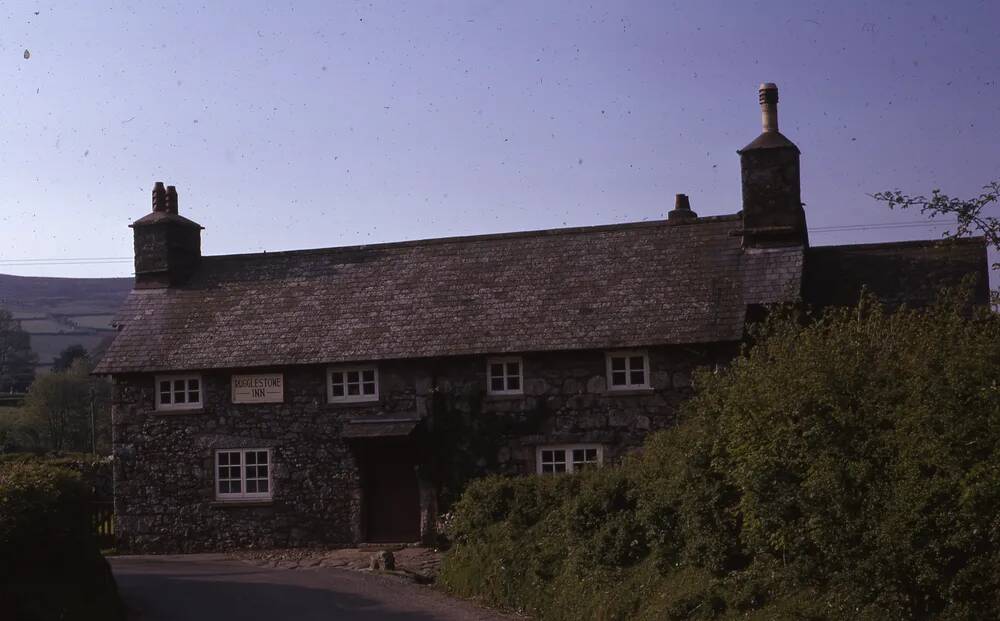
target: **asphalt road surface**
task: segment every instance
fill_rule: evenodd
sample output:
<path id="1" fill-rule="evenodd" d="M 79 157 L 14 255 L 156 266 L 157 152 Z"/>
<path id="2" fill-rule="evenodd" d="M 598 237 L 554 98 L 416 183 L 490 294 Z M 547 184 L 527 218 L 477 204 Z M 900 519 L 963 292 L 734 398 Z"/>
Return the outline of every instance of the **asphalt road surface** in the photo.
<path id="1" fill-rule="evenodd" d="M 126 556 L 109 558 L 122 595 L 133 619 L 137 621 L 319 621 L 444 621 L 461 620 L 484 621 L 509 621 L 513 618 L 482 609 L 468 602 L 452 599 L 435 590 L 399 579 L 336 568 L 278 569 L 257 567 L 216 554 L 167 556 Z"/>

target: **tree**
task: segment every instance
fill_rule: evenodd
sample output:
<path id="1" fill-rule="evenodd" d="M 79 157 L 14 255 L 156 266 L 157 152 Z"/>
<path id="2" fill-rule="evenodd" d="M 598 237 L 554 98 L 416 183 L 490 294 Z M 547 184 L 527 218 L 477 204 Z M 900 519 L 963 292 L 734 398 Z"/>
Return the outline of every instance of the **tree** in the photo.
<path id="1" fill-rule="evenodd" d="M 106 451 L 110 445 L 110 386 L 106 380 L 89 375 L 92 367 L 87 357 L 75 359 L 66 371 L 56 372 L 41 376 L 33 383 L 26 396 L 24 407 L 42 438 L 45 448 L 58 451 L 90 451 L 96 447 L 99 451 Z"/>
<path id="2" fill-rule="evenodd" d="M 74 344 L 65 348 L 53 361 L 52 372 L 62 372 L 68 370 L 74 361 L 80 358 L 89 359 L 90 357 L 86 348 L 79 344 Z"/>
<path id="3" fill-rule="evenodd" d="M 1000 179 L 984 186 L 980 195 L 970 199 L 961 199 L 944 194 L 938 189 L 933 190 L 931 196 L 905 194 L 898 189 L 872 194 L 875 200 L 886 203 L 889 209 L 919 209 L 920 213 L 932 219 L 940 216 L 956 218 L 956 228 L 945 231 L 944 237 L 954 238 L 977 234 L 982 235 L 994 250 L 1000 251 L 1000 217 L 989 213 L 990 207 L 998 203 L 1000 196 Z M 994 291 L 994 305 L 1000 300 L 1000 291 Z M 992 264 L 994 270 L 1000 269 L 1000 262 Z"/>
<path id="4" fill-rule="evenodd" d="M 31 350 L 29 335 L 21 329 L 20 325 L 7 310 L 0 308 L 0 393 L 17 393 L 24 392 L 31 383 L 34 377 L 34 367 L 37 358 Z"/>

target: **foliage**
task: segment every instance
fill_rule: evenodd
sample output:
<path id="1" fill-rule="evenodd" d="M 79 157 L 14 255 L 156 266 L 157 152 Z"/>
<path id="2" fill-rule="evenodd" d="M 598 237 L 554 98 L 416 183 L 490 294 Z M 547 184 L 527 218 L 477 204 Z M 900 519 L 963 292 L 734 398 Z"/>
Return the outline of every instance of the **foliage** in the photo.
<path id="1" fill-rule="evenodd" d="M 5 463 L 0 466 L 0 560 L 0 601 L 4 601 L 4 614 L 20 620 L 79 619 L 123 619 L 123 611 L 109 566 L 100 554 L 87 522 L 86 504 L 89 500 L 89 492 L 81 482 L 80 475 L 67 469 L 37 464 Z"/>
<path id="2" fill-rule="evenodd" d="M 52 373 L 39 377 L 32 385 L 25 399 L 24 409 L 36 434 L 40 439 L 41 447 L 50 450 L 88 451 L 94 449 L 92 440 L 97 442 L 97 450 L 107 452 L 110 448 L 110 386 L 107 381 L 90 375 L 91 364 L 87 357 L 75 359 L 66 371 Z M 92 430 L 92 408 L 94 415 L 93 423 L 96 428 Z"/>
<path id="3" fill-rule="evenodd" d="M 79 344 L 75 344 L 69 346 L 62 350 L 58 356 L 53 360 L 52 369 L 53 372 L 64 372 L 70 369 L 73 363 L 78 359 L 90 359 L 90 355 L 85 347 Z"/>
<path id="4" fill-rule="evenodd" d="M 1000 199 L 1000 181 L 993 181 L 982 188 L 982 192 L 979 196 L 969 199 L 955 198 L 942 193 L 939 189 L 934 189 L 930 197 L 906 194 L 897 189 L 873 194 L 872 198 L 885 203 L 891 209 L 919 209 L 920 213 L 928 216 L 933 219 L 939 216 L 955 217 L 957 225 L 955 229 L 945 231 L 944 236 L 952 238 L 976 234 L 984 236 L 988 244 L 995 250 L 1000 250 L 1000 218 L 989 213 L 991 205 L 997 204 Z M 1000 300 L 1000 292 L 994 291 L 994 305 Z M 994 263 L 993 269 L 1000 269 L 1000 263 Z"/>
<path id="5" fill-rule="evenodd" d="M 541 415 L 541 410 L 527 411 L 516 417 L 483 416 L 482 411 L 482 388 L 478 386 L 457 386 L 446 389 L 436 389 L 433 394 L 428 442 L 433 472 L 432 478 L 437 482 L 439 491 L 438 506 L 443 511 L 448 511 L 469 482 L 497 470 L 496 456 L 504 436 L 533 433 Z"/>
<path id="6" fill-rule="evenodd" d="M 7 310 L 0 308 L 0 393 L 15 393 L 24 392 L 31 383 L 34 376 L 34 368 L 36 357 L 30 347 L 30 340 L 28 334 L 21 329 L 20 325 Z"/>
<path id="7" fill-rule="evenodd" d="M 472 484 L 456 506 L 451 535 L 456 545 L 447 555 L 440 581 L 451 591 L 547 619 L 725 619 L 993 619 L 1000 610 L 1000 578 L 994 570 L 1000 558 L 1000 320 L 955 300 L 926 309 L 887 313 L 867 297 L 858 308 L 833 310 L 806 323 L 792 314 L 775 316 L 762 325 L 753 342 L 728 369 L 697 374 L 697 395 L 686 405 L 680 426 L 652 437 L 642 452 L 618 466 L 562 478 L 489 479 Z"/>

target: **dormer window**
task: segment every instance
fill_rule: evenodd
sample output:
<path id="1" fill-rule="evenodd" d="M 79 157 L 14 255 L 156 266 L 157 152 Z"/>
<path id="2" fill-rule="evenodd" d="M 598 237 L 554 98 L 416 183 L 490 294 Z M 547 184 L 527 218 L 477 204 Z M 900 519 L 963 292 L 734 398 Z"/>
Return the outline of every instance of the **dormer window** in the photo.
<path id="1" fill-rule="evenodd" d="M 649 388 L 649 364 L 648 355 L 643 351 L 627 351 L 623 352 L 611 352 L 607 354 L 607 385 L 609 390 L 641 390 Z"/>
<path id="2" fill-rule="evenodd" d="M 328 398 L 330 403 L 375 401 L 379 399 L 378 379 L 378 371 L 375 365 L 364 365 L 363 366 L 341 367 L 332 368 L 328 370 Z"/>
<path id="3" fill-rule="evenodd" d="M 180 410 L 199 409 L 203 407 L 202 398 L 202 383 L 200 375 L 168 375 L 156 377 L 156 410 Z"/>
<path id="4" fill-rule="evenodd" d="M 518 395 L 523 393 L 522 361 L 520 357 L 497 357 L 488 359 L 487 364 L 487 380 L 488 394 L 495 395 Z"/>

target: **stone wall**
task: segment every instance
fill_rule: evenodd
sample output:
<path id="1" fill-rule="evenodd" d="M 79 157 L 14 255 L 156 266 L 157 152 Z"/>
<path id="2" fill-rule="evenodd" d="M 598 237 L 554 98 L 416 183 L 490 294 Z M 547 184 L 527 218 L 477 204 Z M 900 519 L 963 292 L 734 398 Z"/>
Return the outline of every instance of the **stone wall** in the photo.
<path id="1" fill-rule="evenodd" d="M 439 413 L 447 411 L 469 422 L 468 431 L 492 437 L 461 440 L 462 445 L 487 453 L 473 460 L 481 473 L 493 470 L 514 474 L 535 473 L 536 446 L 545 444 L 602 443 L 606 463 L 639 446 L 647 434 L 675 423 L 678 404 L 689 395 L 693 367 L 728 361 L 736 346 L 649 348 L 651 390 L 623 393 L 606 391 L 605 353 L 599 351 L 523 354 L 524 396 L 486 396 L 486 358 L 476 357 L 379 362 L 380 400 L 372 403 L 328 404 L 325 366 L 254 369 L 253 373 L 283 372 L 286 402 L 279 404 L 231 404 L 230 371 L 203 372 L 203 410 L 155 412 L 153 374 L 115 377 L 114 423 L 116 516 L 120 550 L 134 552 L 186 552 L 246 548 L 347 545 L 362 540 L 362 494 L 357 462 L 349 444 L 340 437 L 345 422 L 353 418 L 417 416 L 428 418 L 432 432 Z M 214 494 L 214 451 L 227 448 L 271 448 L 273 501 L 253 505 L 216 502 Z"/>

